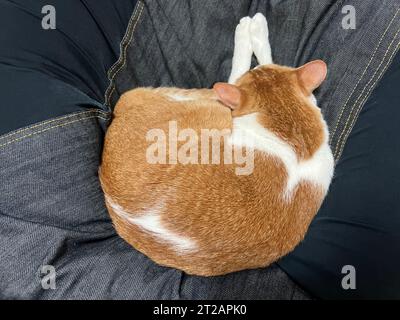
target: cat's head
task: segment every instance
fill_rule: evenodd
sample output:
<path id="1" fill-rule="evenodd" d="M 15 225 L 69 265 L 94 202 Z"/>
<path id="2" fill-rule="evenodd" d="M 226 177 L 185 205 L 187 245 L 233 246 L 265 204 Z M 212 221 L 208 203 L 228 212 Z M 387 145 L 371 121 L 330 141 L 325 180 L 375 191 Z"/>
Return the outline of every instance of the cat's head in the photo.
<path id="1" fill-rule="evenodd" d="M 305 157 L 314 151 L 313 145 L 319 145 L 324 140 L 320 109 L 316 105 L 312 94 L 323 82 L 327 74 L 327 66 L 322 60 L 316 60 L 298 68 L 293 68 L 276 65 L 270 65 L 260 66 L 244 74 L 234 85 L 225 83 L 218 83 L 214 85 L 214 90 L 220 102 L 232 109 L 232 117 L 238 117 L 257 112 L 260 124 L 291 144 Z"/>
<path id="2" fill-rule="evenodd" d="M 237 81 L 235 85 L 224 83 L 215 83 L 214 89 L 220 101 L 224 104 L 232 109 L 234 117 L 257 112 L 271 112 L 275 113 L 278 108 L 282 109 L 299 104 L 303 104 L 305 99 L 309 99 L 312 95 L 312 92 L 320 86 L 326 77 L 327 71 L 326 64 L 320 60 L 316 60 L 305 65 L 299 68 L 293 68 L 276 65 L 269 65 L 259 66 L 246 73 Z"/>

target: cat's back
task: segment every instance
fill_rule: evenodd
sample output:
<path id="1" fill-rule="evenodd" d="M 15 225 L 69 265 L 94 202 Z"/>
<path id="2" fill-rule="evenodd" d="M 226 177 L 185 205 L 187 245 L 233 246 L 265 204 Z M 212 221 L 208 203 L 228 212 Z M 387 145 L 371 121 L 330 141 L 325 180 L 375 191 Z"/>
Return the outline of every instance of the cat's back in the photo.
<path id="1" fill-rule="evenodd" d="M 232 119 L 230 110 L 217 101 L 213 95 L 212 90 L 202 89 L 182 90 L 174 88 L 137 88 L 122 95 L 115 108 L 112 126 L 117 126 L 124 131 L 128 130 L 133 126 L 140 132 L 158 128 L 163 129 L 167 128 L 171 121 L 179 122 L 182 127 L 197 130 L 203 128 L 215 128 L 219 129 L 231 127 Z M 190 92 L 184 95 L 179 91 Z M 130 126 L 124 130 L 121 126 Z"/>
<path id="2" fill-rule="evenodd" d="M 158 182 L 158 186 L 169 183 L 173 177 L 202 174 L 193 170 L 203 167 L 199 166 L 189 168 L 181 162 L 179 154 L 185 144 L 196 141 L 201 149 L 200 140 L 205 131 L 225 133 L 230 133 L 232 125 L 232 118 L 230 110 L 215 99 L 211 90 L 204 89 L 194 90 L 182 90 L 174 88 L 139 88 L 127 92 L 121 97 L 116 106 L 113 115 L 113 119 L 107 131 L 102 158 L 102 179 L 107 182 L 105 186 L 119 194 L 136 194 L 136 190 L 141 194 L 146 191 L 148 187 Z M 134 168 L 136 170 L 135 178 L 127 179 Z M 196 156 L 200 157 L 201 150 L 197 150 Z"/>

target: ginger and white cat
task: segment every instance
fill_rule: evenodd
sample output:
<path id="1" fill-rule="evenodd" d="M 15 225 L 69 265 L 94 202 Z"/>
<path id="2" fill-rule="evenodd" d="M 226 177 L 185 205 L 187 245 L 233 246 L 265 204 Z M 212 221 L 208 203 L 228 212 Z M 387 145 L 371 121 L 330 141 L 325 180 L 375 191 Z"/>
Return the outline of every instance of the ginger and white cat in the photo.
<path id="1" fill-rule="evenodd" d="M 214 276 L 249 268 L 264 267 L 291 251 L 303 238 L 326 194 L 333 174 L 334 161 L 328 142 L 328 130 L 312 93 L 325 79 L 327 68 L 323 61 L 314 61 L 296 69 L 273 64 L 268 39 L 268 26 L 264 16 L 258 13 L 254 18 L 244 17 L 236 29 L 234 56 L 230 83 L 216 83 L 213 89 L 139 88 L 125 93 L 116 106 L 113 120 L 106 134 L 102 163 L 99 173 L 106 200 L 106 204 L 118 234 L 134 247 L 161 265 L 178 268 L 190 274 Z M 214 150 L 215 145 L 211 140 L 199 145 L 206 129 L 216 133 L 229 132 L 216 143 L 221 152 L 212 160 L 202 159 L 204 150 Z M 233 161 L 251 153 L 254 164 L 247 173 L 238 173 L 238 162 Z M 261 65 L 249 72 L 253 51 Z M 232 151 L 233 156 L 225 162 L 225 150 Z"/>

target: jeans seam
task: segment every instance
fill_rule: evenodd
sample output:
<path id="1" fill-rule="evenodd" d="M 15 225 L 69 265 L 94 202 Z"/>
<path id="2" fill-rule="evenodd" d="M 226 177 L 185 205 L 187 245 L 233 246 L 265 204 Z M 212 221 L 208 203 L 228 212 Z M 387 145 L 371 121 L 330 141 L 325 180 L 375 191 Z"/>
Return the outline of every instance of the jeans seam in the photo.
<path id="1" fill-rule="evenodd" d="M 352 125 L 354 122 L 352 115 L 360 99 L 363 99 L 369 95 L 372 89 L 376 84 L 382 74 L 382 73 L 378 77 L 376 80 L 375 77 L 376 75 L 380 69 L 394 42 L 396 38 L 400 31 L 400 29 L 399 29 L 394 36 L 387 49 L 379 65 L 376 69 L 374 73 L 366 85 L 363 89 L 361 93 L 354 103 L 353 107 L 351 108 L 349 116 L 346 122 L 342 132 L 338 139 L 338 143 L 335 149 L 335 154 L 338 154 L 337 153 L 342 146 L 341 140 L 348 127 L 349 121 L 352 121 Z M 390 62 L 392 57 L 393 57 L 393 53 L 392 53 L 388 61 L 388 63 L 382 68 L 384 69 L 387 67 Z M 362 105 L 362 103 L 357 107 L 356 111 L 356 115 Z M 371 82 L 375 79 L 374 83 L 370 86 Z M 367 88 L 368 88 L 368 91 L 364 94 Z M 396 48 L 395 46 L 394 52 L 396 52 Z M 362 100 L 362 102 L 364 101 L 366 100 Z"/>
<path id="2" fill-rule="evenodd" d="M 0 140 L 2 140 L 18 134 L 35 128 L 45 126 L 43 125 L 49 124 L 55 122 L 59 122 L 60 120 L 64 120 L 75 116 L 78 115 L 93 114 L 91 113 L 97 112 L 103 115 L 105 116 L 103 117 L 108 117 L 109 113 L 96 109 L 95 109 L 83 112 L 78 112 L 74 113 L 64 116 L 45 121 L 25 128 L 19 129 L 10 133 L 0 136 Z"/>
<path id="3" fill-rule="evenodd" d="M 338 140 L 338 144 L 336 148 L 334 154 L 338 160 L 341 155 L 348 137 L 353 127 L 364 104 L 368 98 L 370 94 L 375 87 L 377 83 L 385 72 L 392 61 L 394 56 L 400 47 L 400 41 L 393 51 L 388 60 L 381 70 L 380 74 L 378 76 L 375 80 L 373 84 L 369 87 L 368 91 L 364 94 L 363 99 L 359 104 L 353 117 L 349 116 L 347 120 L 344 128 Z M 394 39 L 393 38 L 392 45 L 396 37 L 400 32 L 400 28 L 396 35 Z M 356 103 L 355 104 L 351 113 L 353 113 Z M 350 119 L 352 120 L 349 126 L 348 125 Z M 378 68 L 374 75 L 378 72 Z M 369 80 L 372 81 L 373 77 Z M 360 99 L 363 94 L 358 98 Z M 386 56 L 388 52 L 384 55 Z"/>
<path id="4" fill-rule="evenodd" d="M 133 36 L 135 32 L 137 26 L 141 18 L 144 8 L 144 4 L 142 1 L 138 1 L 137 5 L 132 15 L 125 35 L 120 45 L 120 56 L 116 63 L 112 66 L 108 72 L 108 75 L 110 83 L 106 91 L 105 96 L 105 103 L 110 109 L 110 100 L 115 90 L 115 78 L 119 73 L 126 65 L 127 54 L 127 50 L 131 43 L 134 37 Z"/>
<path id="5" fill-rule="evenodd" d="M 362 74 L 359 78 L 356 84 L 351 92 L 342 108 L 338 118 L 336 122 L 336 124 L 331 134 L 331 138 L 335 135 L 339 125 L 340 121 L 349 102 L 357 87 L 360 83 L 366 72 L 368 68 L 371 64 L 384 38 L 398 13 L 400 9 L 398 9 L 388 25 L 386 29 L 382 35 L 371 57 Z"/>
<path id="6" fill-rule="evenodd" d="M 375 77 L 380 70 L 385 70 L 394 55 L 393 51 L 386 65 L 381 68 L 396 38 L 400 31 L 400 28 L 394 36 L 387 49 L 380 63 L 376 69 L 374 73 L 370 78 L 370 79 L 363 89 L 350 110 L 349 116 L 346 121 L 343 129 L 338 139 L 337 144 L 335 148 L 334 155 L 338 154 L 343 145 L 342 137 L 347 133 L 350 120 L 352 126 L 357 118 L 357 117 L 352 116 L 355 109 L 356 111 L 355 116 L 362 106 L 364 101 L 363 99 L 369 95 L 376 84 L 382 75 L 382 71 L 378 77 L 378 78 Z M 357 104 L 361 99 L 360 103 L 357 107 Z M 396 53 L 396 45 L 394 51 Z M 375 81 L 371 84 L 371 83 L 375 78 Z"/>
<path id="7" fill-rule="evenodd" d="M 6 142 L 7 143 L 0 144 L 0 149 L 11 144 L 15 142 L 18 142 L 27 138 L 38 135 L 53 129 L 66 126 L 70 124 L 85 120 L 96 118 L 99 118 L 105 121 L 107 121 L 110 119 L 99 115 L 92 115 L 87 113 L 89 112 L 86 112 L 82 113 L 77 113 L 73 115 L 82 115 L 86 114 L 86 116 L 82 118 L 68 121 L 67 122 L 48 127 L 39 131 L 33 132 L 11 140 Z M 32 128 L 36 128 L 45 125 L 45 123 L 44 123 L 33 126 L 22 130 L 24 131 L 28 130 Z M 54 119 L 54 121 L 58 121 L 63 120 L 63 118 L 58 118 L 59 119 Z M 46 122 L 49 123 L 49 121 Z"/>
<path id="8" fill-rule="evenodd" d="M 33 221 L 26 219 L 21 218 L 2 213 L 0 213 L 0 216 L 15 220 L 21 221 L 25 223 L 29 223 L 33 224 L 47 227 L 52 228 L 60 229 L 60 230 L 73 232 L 81 234 L 88 234 L 99 235 L 111 232 L 110 236 L 117 236 L 115 233 L 115 229 L 112 227 L 105 229 L 101 231 L 88 231 L 80 230 L 79 228 L 75 228 L 71 227 L 72 228 L 67 228 L 51 224 L 38 222 L 37 221 Z"/>
<path id="9" fill-rule="evenodd" d="M 135 18 L 137 14 L 139 6 L 138 7 L 139 3 L 138 4 L 135 8 L 132 14 L 125 34 L 120 44 L 120 55 L 118 59 L 111 67 L 108 71 L 107 73 L 108 77 L 112 78 L 115 69 L 120 65 L 123 59 L 123 53 L 126 45 L 129 45 L 132 35 L 132 26 L 135 20 Z"/>

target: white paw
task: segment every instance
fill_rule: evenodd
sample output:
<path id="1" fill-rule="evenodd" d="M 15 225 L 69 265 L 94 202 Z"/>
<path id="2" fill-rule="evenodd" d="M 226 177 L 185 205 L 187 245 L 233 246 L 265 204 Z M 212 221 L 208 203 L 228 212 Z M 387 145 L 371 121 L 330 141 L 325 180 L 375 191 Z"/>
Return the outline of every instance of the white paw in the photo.
<path id="1" fill-rule="evenodd" d="M 267 21 L 264 15 L 258 12 L 253 18 L 250 27 L 250 32 L 253 51 L 256 56 L 258 61 L 261 65 L 274 63 L 272 61 L 271 50 L 269 40 L 269 30 Z"/>
<path id="2" fill-rule="evenodd" d="M 232 69 L 231 74 L 229 78 L 229 83 L 234 83 L 245 73 L 250 69 L 251 64 L 251 60 L 253 53 L 252 43 L 250 33 L 250 29 L 252 21 L 251 17 L 243 17 L 240 21 L 235 31 L 235 44 L 234 53 L 232 61 Z"/>
<path id="3" fill-rule="evenodd" d="M 252 22 L 252 18 L 248 17 L 243 17 L 240 21 L 240 22 L 237 26 L 235 32 L 235 45 L 240 47 L 238 49 L 242 50 L 246 50 L 247 52 L 251 51 L 252 53 L 252 43 L 250 35 L 250 30 Z"/>
<path id="4" fill-rule="evenodd" d="M 269 33 L 268 24 L 268 23 L 265 16 L 261 13 L 257 13 L 252 19 L 251 25 L 250 28 L 252 36 L 260 37 L 264 38 L 268 38 Z"/>

